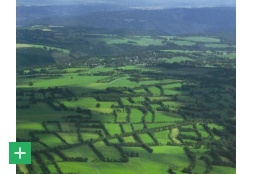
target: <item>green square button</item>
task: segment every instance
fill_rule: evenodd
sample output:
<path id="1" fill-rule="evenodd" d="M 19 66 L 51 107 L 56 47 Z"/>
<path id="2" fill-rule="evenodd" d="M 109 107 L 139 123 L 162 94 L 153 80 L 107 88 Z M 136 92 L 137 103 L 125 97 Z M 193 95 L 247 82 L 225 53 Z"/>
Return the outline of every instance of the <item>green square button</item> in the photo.
<path id="1" fill-rule="evenodd" d="M 9 164 L 31 164 L 31 142 L 9 142 Z"/>

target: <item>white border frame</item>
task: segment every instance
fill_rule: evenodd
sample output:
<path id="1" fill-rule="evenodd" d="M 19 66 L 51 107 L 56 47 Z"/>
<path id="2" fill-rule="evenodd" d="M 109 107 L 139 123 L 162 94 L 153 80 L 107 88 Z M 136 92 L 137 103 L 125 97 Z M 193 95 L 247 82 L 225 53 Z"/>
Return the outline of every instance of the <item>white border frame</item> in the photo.
<path id="1" fill-rule="evenodd" d="M 0 41 L 1 55 L 1 61 L 0 76 L 1 80 L 0 91 L 1 97 L 0 104 L 1 108 L 0 113 L 1 118 L 0 125 L 0 173 L 12 174 L 16 174 L 16 165 L 9 164 L 9 142 L 16 142 L 16 1 L 11 0 L 1 2 L 0 11 L 0 18 L 1 24 L 0 31 L 0 35 L 1 43 Z"/>

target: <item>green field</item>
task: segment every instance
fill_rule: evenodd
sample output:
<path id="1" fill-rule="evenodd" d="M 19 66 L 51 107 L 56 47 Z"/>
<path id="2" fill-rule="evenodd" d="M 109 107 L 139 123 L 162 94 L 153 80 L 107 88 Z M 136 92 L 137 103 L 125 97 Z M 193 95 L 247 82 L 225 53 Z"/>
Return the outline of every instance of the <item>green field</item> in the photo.
<path id="1" fill-rule="evenodd" d="M 120 111 L 117 111 L 117 122 L 126 122 L 127 113 L 122 111 L 118 112 Z"/>
<path id="2" fill-rule="evenodd" d="M 171 142 L 168 137 L 169 135 L 169 131 L 162 131 L 160 132 L 156 132 L 154 135 L 154 136 L 158 141 L 160 143 L 164 145 L 167 145 L 168 142 Z"/>
<path id="3" fill-rule="evenodd" d="M 226 44 L 205 44 L 206 47 L 217 48 L 223 48 L 230 47 L 230 45 Z"/>
<path id="4" fill-rule="evenodd" d="M 127 143 L 135 143 L 136 142 L 134 138 L 132 137 L 134 136 L 126 136 L 128 137 L 123 137 L 124 141 Z"/>
<path id="5" fill-rule="evenodd" d="M 203 127 L 202 125 L 198 124 L 197 123 L 197 128 L 200 133 L 202 136 L 202 137 L 206 138 L 210 136 L 209 135 Z"/>
<path id="6" fill-rule="evenodd" d="M 119 151 L 115 148 L 111 146 L 107 146 L 103 143 L 105 142 L 99 141 L 101 142 L 94 143 L 95 148 L 101 152 L 106 158 L 117 160 L 121 157 Z"/>
<path id="7" fill-rule="evenodd" d="M 153 143 L 153 139 L 147 134 L 139 134 L 140 137 L 143 142 L 149 144 L 149 143 Z"/>
<path id="8" fill-rule="evenodd" d="M 154 95 L 158 95 L 159 97 L 160 93 L 160 89 L 159 89 L 156 87 L 150 87 L 149 89 L 152 93 Z"/>
<path id="9" fill-rule="evenodd" d="M 44 143 L 48 146 L 52 148 L 60 146 L 65 146 L 67 145 L 63 143 L 58 137 L 53 134 L 37 134 L 36 137 L 37 137 L 41 140 L 40 141 Z"/>
<path id="10" fill-rule="evenodd" d="M 181 39 L 189 41 L 198 42 L 216 42 L 214 43 L 219 42 L 220 42 L 220 39 L 215 38 L 211 37 L 204 37 L 196 36 L 192 36 L 190 37 L 183 37 L 179 38 Z"/>
<path id="11" fill-rule="evenodd" d="M 181 132 L 182 135 L 190 136 L 195 137 L 197 137 L 196 133 L 194 132 Z"/>
<path id="12" fill-rule="evenodd" d="M 131 170 L 131 168 L 137 171 L 134 172 L 146 173 L 144 172 L 159 173 L 166 173 L 166 170 L 164 170 L 164 167 L 169 165 L 171 167 L 175 169 L 175 171 L 179 172 L 190 163 L 187 157 L 184 153 L 184 151 L 182 147 L 168 146 L 152 146 L 153 151 L 154 150 L 152 154 L 148 153 L 144 149 L 136 147 L 124 147 L 124 150 L 129 151 L 133 151 L 138 152 L 142 160 L 138 158 L 134 158 L 132 159 L 135 164 L 131 163 L 131 160 L 128 165 Z"/>
<path id="13" fill-rule="evenodd" d="M 171 40 L 169 41 L 177 45 L 182 46 L 190 46 L 195 45 L 195 42 L 190 41 L 186 40 Z"/>
<path id="14" fill-rule="evenodd" d="M 130 118 L 131 122 L 135 123 L 140 122 L 142 121 L 142 117 L 143 115 L 141 111 L 136 109 L 132 109 L 131 112 Z"/>
<path id="15" fill-rule="evenodd" d="M 178 57 L 174 57 L 169 59 L 167 58 L 161 58 L 161 60 L 166 62 L 167 63 L 172 63 L 186 61 L 192 61 L 194 60 L 187 57 L 179 56 Z"/>
<path id="16" fill-rule="evenodd" d="M 79 142 L 77 136 L 77 134 L 75 133 L 58 133 L 58 135 L 62 137 L 67 143 L 72 144 L 77 144 Z"/>
<path id="17" fill-rule="evenodd" d="M 85 28 L 78 29 L 74 27 L 52 27 L 44 25 L 25 27 L 18 36 L 26 34 L 33 38 L 31 34 L 49 32 L 55 35 L 48 40 L 39 40 L 32 42 L 28 38 L 17 39 L 17 57 L 18 61 L 16 73 L 16 129 L 17 141 L 32 142 L 32 165 L 18 165 L 18 170 L 24 173 L 109 174 L 127 174 L 204 173 L 210 168 L 210 173 L 217 174 L 235 173 L 236 164 L 235 160 L 236 98 L 236 53 L 234 40 L 227 35 L 223 37 L 204 35 L 193 35 L 167 36 L 159 32 L 154 34 L 143 33 L 139 36 L 137 31 L 119 31 L 112 33 L 108 31 Z M 34 64 L 27 64 L 31 57 L 35 60 Z M 125 22 L 133 22 L 132 19 L 125 18 Z M 210 130 L 204 129 L 206 124 Z"/>
<path id="18" fill-rule="evenodd" d="M 132 132 L 132 129 L 130 124 L 123 124 L 123 128 L 125 131 L 126 132 Z"/>
<path id="19" fill-rule="evenodd" d="M 105 124 L 105 128 L 107 129 L 110 134 L 110 135 L 121 134 L 121 130 L 119 124 Z"/>
<path id="20" fill-rule="evenodd" d="M 16 46 L 17 49 L 24 48 L 40 48 L 47 49 L 51 50 L 49 49 L 54 49 L 60 51 L 61 51 L 66 54 L 69 54 L 70 52 L 69 50 L 60 48 L 53 47 L 44 45 L 31 44 L 27 44 L 17 43 Z"/>
<path id="21" fill-rule="evenodd" d="M 172 123 L 150 123 L 148 124 L 148 128 L 154 128 L 168 126 L 176 124 L 174 123 L 170 122 Z"/>
<path id="22" fill-rule="evenodd" d="M 62 151 L 66 156 L 71 157 L 83 157 L 88 158 L 89 161 L 94 161 L 98 160 L 98 158 L 94 152 L 93 152 L 91 148 L 85 145 L 81 145 L 83 146 L 77 146 L 79 147 L 72 148 L 65 150 Z"/>
<path id="23" fill-rule="evenodd" d="M 177 139 L 177 135 L 178 137 L 179 132 L 178 128 L 173 128 L 170 132 L 169 136 L 170 136 L 175 143 L 180 144 L 182 143 Z"/>
<path id="24" fill-rule="evenodd" d="M 88 133 L 81 133 L 83 141 L 84 140 L 85 141 L 90 140 L 94 140 L 100 137 L 99 136 L 97 133 L 90 133 L 86 132 Z"/>
<path id="25" fill-rule="evenodd" d="M 133 124 L 134 131 L 135 130 L 140 130 L 144 128 L 143 125 L 144 124 Z"/>
<path id="26" fill-rule="evenodd" d="M 112 37 L 108 38 L 104 38 L 103 40 L 108 44 L 131 44 L 141 46 L 158 45 L 163 45 L 162 41 L 165 39 L 158 38 L 154 38 L 147 36 L 141 36 L 125 37 L 118 36 L 113 38 Z"/>
<path id="27" fill-rule="evenodd" d="M 43 150 L 45 150 L 48 149 L 39 142 L 33 142 L 32 145 L 32 151 Z"/>
<path id="28" fill-rule="evenodd" d="M 156 113 L 155 120 L 157 122 L 178 122 L 183 121 L 183 119 L 179 117 L 171 117 L 169 113 L 157 111 Z"/>

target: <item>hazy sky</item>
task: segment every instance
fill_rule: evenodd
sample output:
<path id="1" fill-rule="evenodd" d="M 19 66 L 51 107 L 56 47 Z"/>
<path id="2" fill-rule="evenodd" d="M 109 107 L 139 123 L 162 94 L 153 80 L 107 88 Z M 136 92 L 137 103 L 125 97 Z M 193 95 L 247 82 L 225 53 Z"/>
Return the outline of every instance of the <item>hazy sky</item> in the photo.
<path id="1" fill-rule="evenodd" d="M 165 7 L 193 7 L 222 6 L 235 6 L 236 2 L 236 0 L 16 0 L 18 6 L 19 5 L 58 5 L 79 4 L 95 4 L 93 3 L 100 4 L 105 3 L 109 4 L 122 5 L 130 7 L 160 7 L 158 6 Z"/>

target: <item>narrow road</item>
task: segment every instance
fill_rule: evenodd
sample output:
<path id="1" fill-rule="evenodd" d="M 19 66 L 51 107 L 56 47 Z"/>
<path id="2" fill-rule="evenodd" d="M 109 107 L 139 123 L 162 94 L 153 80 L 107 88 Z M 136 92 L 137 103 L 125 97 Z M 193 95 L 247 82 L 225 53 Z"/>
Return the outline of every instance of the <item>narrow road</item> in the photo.
<path id="1" fill-rule="evenodd" d="M 125 77 L 122 77 L 118 78 L 114 80 L 107 84 L 110 84 L 114 82 L 123 78 L 127 78 Z"/>
<path id="2" fill-rule="evenodd" d="M 88 161 L 88 163 L 90 163 L 97 172 L 99 174 L 101 174 L 98 170 L 94 165 L 93 163 L 92 165 L 92 163 Z"/>
<path id="3" fill-rule="evenodd" d="M 90 163 L 92 162 L 87 161 L 91 166 L 92 164 L 92 167 L 96 170 L 98 174 L 101 174 L 98 170 L 94 165 L 95 164 Z M 82 154 L 75 148 L 74 148 L 77 153 Z"/>

